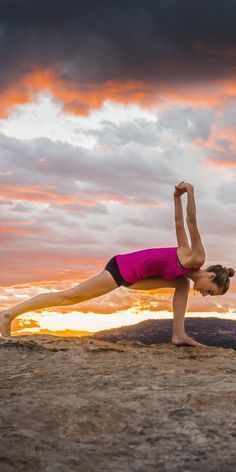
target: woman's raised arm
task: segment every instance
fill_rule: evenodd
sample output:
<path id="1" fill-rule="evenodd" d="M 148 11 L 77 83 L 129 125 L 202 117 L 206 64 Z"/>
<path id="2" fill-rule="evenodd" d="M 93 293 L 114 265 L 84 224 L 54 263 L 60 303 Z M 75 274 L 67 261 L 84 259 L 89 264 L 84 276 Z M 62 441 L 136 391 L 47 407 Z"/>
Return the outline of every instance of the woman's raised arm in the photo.
<path id="1" fill-rule="evenodd" d="M 176 190 L 174 195 L 181 195 L 187 192 L 187 216 L 186 220 L 191 240 L 191 246 L 190 251 L 191 263 L 193 266 L 198 265 L 203 265 L 205 261 L 205 251 L 201 239 L 197 224 L 196 209 L 195 199 L 194 194 L 194 187 L 190 184 L 185 182 L 181 182 L 180 184 L 176 186 Z M 178 203 L 177 211 L 176 215 L 180 215 L 180 208 Z"/>
<path id="2" fill-rule="evenodd" d="M 175 215 L 175 224 L 178 246 L 186 247 L 190 248 L 187 236 L 184 225 L 183 213 L 181 195 L 179 196 L 175 194 L 174 195 Z"/>
<path id="3" fill-rule="evenodd" d="M 205 260 L 205 251 L 201 239 L 197 224 L 196 209 L 195 199 L 194 194 L 194 189 L 192 185 L 186 183 L 187 193 L 187 216 L 186 220 L 190 235 L 191 241 L 191 254 L 193 258 L 195 264 L 200 265 L 204 264 Z"/>

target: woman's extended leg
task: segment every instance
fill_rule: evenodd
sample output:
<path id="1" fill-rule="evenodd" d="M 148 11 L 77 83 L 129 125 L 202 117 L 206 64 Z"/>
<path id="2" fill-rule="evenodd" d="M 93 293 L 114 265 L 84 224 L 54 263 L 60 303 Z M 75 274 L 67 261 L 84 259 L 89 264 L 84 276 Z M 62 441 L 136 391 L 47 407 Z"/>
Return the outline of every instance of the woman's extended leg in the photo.
<path id="1" fill-rule="evenodd" d="M 0 331 L 3 336 L 11 336 L 11 321 L 16 317 L 24 313 L 54 306 L 71 305 L 103 295 L 117 288 L 118 286 L 112 276 L 107 270 L 103 270 L 101 273 L 69 289 L 62 291 L 41 294 L 31 298 L 28 300 L 18 304 L 11 308 L 1 313 L 0 314 Z"/>

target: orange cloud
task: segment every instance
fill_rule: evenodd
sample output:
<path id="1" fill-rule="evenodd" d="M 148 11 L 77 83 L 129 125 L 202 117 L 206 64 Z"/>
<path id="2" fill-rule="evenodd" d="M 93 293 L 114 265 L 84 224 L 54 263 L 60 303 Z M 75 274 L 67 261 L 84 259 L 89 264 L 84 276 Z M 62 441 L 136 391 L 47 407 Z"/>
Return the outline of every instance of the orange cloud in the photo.
<path id="1" fill-rule="evenodd" d="M 222 105 L 226 98 L 235 94 L 235 81 L 231 79 L 223 81 L 217 81 L 213 83 L 201 83 L 187 84 L 183 82 L 174 84 L 158 83 L 145 83 L 141 81 L 131 81 L 121 82 L 109 80 L 102 84 L 86 83 L 76 83 L 70 82 L 59 76 L 53 68 L 45 69 L 41 69 L 36 65 L 32 72 L 28 74 L 22 75 L 21 80 L 10 84 L 8 88 L 1 94 L 0 118 L 7 118 L 10 108 L 16 105 L 23 104 L 34 101 L 37 94 L 42 91 L 49 90 L 55 99 L 61 100 L 63 111 L 80 116 L 88 116 L 92 110 L 100 108 L 105 100 L 110 100 L 114 102 L 125 104 L 138 104 L 144 107 L 151 108 L 154 106 L 167 107 L 176 103 L 185 103 L 193 106 L 204 107 L 217 107 Z"/>
<path id="2" fill-rule="evenodd" d="M 16 228 L 15 226 L 5 225 L 1 225 L 0 228 L 0 233 L 4 233 L 25 234 L 36 234 L 43 231 L 36 229 L 38 230 L 19 228 L 20 227 Z M 21 222 L 17 222 L 18 226 L 19 225 L 23 224 Z"/>
<path id="3" fill-rule="evenodd" d="M 115 203 L 124 205 L 143 206 L 146 208 L 167 208 L 167 203 L 157 202 L 147 199 L 133 199 L 125 198 L 119 195 L 110 193 L 96 193 L 96 197 L 91 193 L 79 191 L 78 195 L 74 194 L 64 195 L 54 192 L 50 189 L 56 189 L 57 187 L 53 185 L 48 185 L 47 188 L 39 186 L 30 187 L 29 185 L 26 187 L 21 187 L 18 185 L 11 185 L 2 183 L 0 194 L 2 198 L 9 199 L 17 201 L 18 200 L 32 201 L 42 203 L 70 205 L 78 207 L 79 205 L 89 207 L 95 206 L 99 203 L 104 202 L 109 203 Z"/>
<path id="4" fill-rule="evenodd" d="M 13 106 L 29 102 L 34 100 L 37 93 L 41 92 L 45 90 L 49 90 L 55 98 L 60 100 L 63 104 L 63 110 L 79 116 L 87 116 L 91 110 L 100 108 L 106 99 L 122 103 L 140 103 L 147 107 L 155 99 L 156 93 L 156 86 L 150 87 L 150 85 L 146 86 L 141 82 L 136 82 L 132 81 L 124 83 L 117 83 L 113 81 L 108 81 L 104 84 L 99 85 L 91 84 L 75 84 L 68 82 L 57 76 L 53 69 L 49 69 L 43 70 L 36 67 L 33 72 L 22 77 L 21 83 L 12 83 L 9 89 L 5 90 L 4 92 L 0 110 L 0 118 L 7 118 L 8 110 Z"/>
<path id="5" fill-rule="evenodd" d="M 205 163 L 210 164 L 216 167 L 224 167 L 222 168 L 231 167 L 236 167 L 236 162 L 234 161 L 220 161 L 216 159 L 212 158 L 207 158 L 205 161 Z"/>
<path id="6" fill-rule="evenodd" d="M 5 89 L 2 94 L 1 92 L 0 98 L 1 96 L 0 111 L 0 119 L 2 119 L 7 118 L 8 114 L 8 110 L 12 107 L 18 105 L 26 104 L 30 102 L 30 96 L 27 90 L 23 91 L 20 91 L 21 86 L 22 85 L 18 84 L 11 83 L 11 88 Z"/>
<path id="7" fill-rule="evenodd" d="M 209 150 L 210 156 L 204 160 L 203 165 L 210 165 L 221 168 L 234 168 L 236 164 L 234 157 L 236 150 L 236 140 L 235 127 L 226 126 L 214 124 L 213 123 L 210 135 L 207 140 L 200 137 L 195 138 L 189 145 L 194 148 L 203 147 L 205 151 Z M 213 156 L 215 151 L 217 156 L 221 155 L 221 160 L 220 160 Z M 232 159 L 227 158 L 227 152 Z"/>

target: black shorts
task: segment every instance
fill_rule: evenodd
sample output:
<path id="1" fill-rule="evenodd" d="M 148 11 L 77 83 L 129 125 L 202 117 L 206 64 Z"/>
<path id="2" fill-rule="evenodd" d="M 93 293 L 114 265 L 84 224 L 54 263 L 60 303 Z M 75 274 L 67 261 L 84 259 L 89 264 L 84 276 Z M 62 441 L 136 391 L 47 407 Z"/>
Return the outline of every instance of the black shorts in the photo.
<path id="1" fill-rule="evenodd" d="M 116 256 L 113 256 L 108 262 L 105 267 L 105 269 L 109 271 L 113 277 L 116 282 L 118 286 L 124 285 L 125 286 L 129 286 L 133 284 L 131 283 L 126 281 L 121 274 L 116 260 Z"/>

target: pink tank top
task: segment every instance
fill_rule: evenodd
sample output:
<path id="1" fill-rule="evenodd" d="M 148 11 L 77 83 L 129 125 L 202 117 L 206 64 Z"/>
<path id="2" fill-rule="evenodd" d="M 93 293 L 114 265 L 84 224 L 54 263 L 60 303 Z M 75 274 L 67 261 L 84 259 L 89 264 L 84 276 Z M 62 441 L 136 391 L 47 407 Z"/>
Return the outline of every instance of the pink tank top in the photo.
<path id="1" fill-rule="evenodd" d="M 127 282 L 134 283 L 139 280 L 159 275 L 166 280 L 171 280 L 180 276 L 187 275 L 189 272 L 200 269 L 200 267 L 190 268 L 184 268 L 179 261 L 177 254 L 177 247 L 168 247 L 166 248 L 151 248 L 140 250 L 134 252 L 116 255 L 116 260 L 121 274 Z"/>

